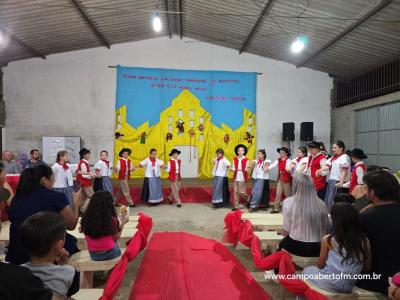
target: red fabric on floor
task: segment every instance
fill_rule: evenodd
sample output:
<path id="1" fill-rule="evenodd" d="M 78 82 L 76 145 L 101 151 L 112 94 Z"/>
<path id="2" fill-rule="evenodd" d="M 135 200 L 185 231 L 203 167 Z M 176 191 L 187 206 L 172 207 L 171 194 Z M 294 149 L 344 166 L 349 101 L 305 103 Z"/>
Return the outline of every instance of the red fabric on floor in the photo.
<path id="1" fill-rule="evenodd" d="M 15 196 L 17 186 L 20 178 L 20 175 L 18 174 L 12 175 L 6 175 L 6 180 L 7 182 L 10 186 Z M 8 216 L 7 211 L 6 209 L 1 212 L 1 220 L 2 222 L 8 220 Z"/>
<path id="2" fill-rule="evenodd" d="M 182 232 L 165 232 L 161 233 L 154 233 L 148 245 L 139 270 L 129 300 L 151 300 L 155 299 L 172 300 L 206 300 L 220 300 L 227 299 L 255 300 L 270 299 L 259 284 L 254 280 L 250 274 L 229 250 L 219 242 Z"/>
<path id="3" fill-rule="evenodd" d="M 137 227 L 138 230 L 130 241 L 128 246 L 122 256 L 120 260 L 114 268 L 109 276 L 104 289 L 103 294 L 99 299 L 102 300 L 109 300 L 113 299 L 125 275 L 128 263 L 134 259 L 147 244 L 147 239 L 152 227 L 152 219 L 144 214 L 139 212 L 138 226 Z"/>
<path id="4" fill-rule="evenodd" d="M 225 229 L 224 240 L 236 246 L 239 241 L 244 245 L 251 248 L 254 264 L 258 269 L 269 270 L 279 269 L 279 275 L 285 275 L 294 274 L 296 270 L 289 253 L 285 251 L 279 251 L 268 256 L 264 257 L 261 250 L 261 244 L 259 238 L 254 234 L 251 222 L 248 220 L 245 221 L 241 220 L 242 211 L 238 210 L 237 211 L 228 213 L 224 218 L 225 224 Z M 308 299 L 313 300 L 324 300 L 328 298 L 318 292 L 313 290 L 302 280 L 293 278 L 294 279 L 280 278 L 277 279 L 284 288 L 296 295 L 304 296 Z"/>

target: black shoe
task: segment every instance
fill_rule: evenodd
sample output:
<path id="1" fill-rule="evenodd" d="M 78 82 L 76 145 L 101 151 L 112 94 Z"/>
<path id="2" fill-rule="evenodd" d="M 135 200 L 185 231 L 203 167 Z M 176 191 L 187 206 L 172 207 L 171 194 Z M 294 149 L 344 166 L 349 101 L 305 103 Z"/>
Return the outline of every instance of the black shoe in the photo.
<path id="1" fill-rule="evenodd" d="M 276 214 L 280 212 L 281 211 L 277 210 L 273 209 L 270 213 L 272 214 Z"/>
<path id="2" fill-rule="evenodd" d="M 212 207 L 213 210 L 216 210 L 217 209 L 217 205 L 215 204 L 213 204 Z"/>
<path id="3" fill-rule="evenodd" d="M 177 207 L 180 208 L 181 208 L 182 204 L 181 206 L 181 203 L 177 203 Z"/>
<path id="4" fill-rule="evenodd" d="M 133 203 L 131 204 L 129 204 L 130 209 L 131 208 L 135 207 L 135 204 Z"/>
<path id="5" fill-rule="evenodd" d="M 115 203 L 114 206 L 118 207 L 122 206 L 118 203 Z"/>
<path id="6" fill-rule="evenodd" d="M 235 211 L 239 209 L 238 208 L 234 206 L 235 207 L 232 207 L 231 211 Z"/>
<path id="7" fill-rule="evenodd" d="M 173 201 L 168 198 L 168 201 L 170 205 L 173 205 Z"/>

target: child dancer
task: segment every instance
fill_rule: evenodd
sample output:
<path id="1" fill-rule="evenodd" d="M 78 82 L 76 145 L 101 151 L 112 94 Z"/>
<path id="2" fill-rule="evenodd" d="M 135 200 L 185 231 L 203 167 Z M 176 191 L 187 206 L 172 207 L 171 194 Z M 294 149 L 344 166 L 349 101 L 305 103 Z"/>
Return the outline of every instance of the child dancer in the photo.
<path id="1" fill-rule="evenodd" d="M 359 216 L 358 212 L 354 206 L 348 203 L 339 203 L 332 206 L 331 213 L 333 228 L 332 234 L 324 236 L 321 242 L 321 250 L 317 265 L 305 268 L 303 273 L 309 276 L 312 283 L 325 290 L 342 293 L 350 293 L 356 283 L 356 279 L 349 279 L 339 276 L 345 274 L 351 277 L 362 272 L 360 271 L 369 269 L 370 259 L 370 250 L 369 241 L 362 232 L 361 226 L 359 222 Z M 334 280 L 329 275 L 333 274 L 337 276 Z M 321 278 L 320 274 L 327 278 Z"/>
<path id="2" fill-rule="evenodd" d="M 181 153 L 180 151 L 176 149 L 172 149 L 172 150 L 169 155 L 170 157 L 166 170 L 169 174 L 169 178 L 171 191 L 170 195 L 168 196 L 168 200 L 170 204 L 173 204 L 173 199 L 177 203 L 177 207 L 181 208 L 181 201 L 179 193 L 180 188 L 181 176 L 181 160 L 177 158 Z"/>
<path id="3" fill-rule="evenodd" d="M 96 172 L 96 175 L 100 176 L 95 179 L 94 188 L 95 191 L 100 190 L 104 190 L 109 191 L 112 195 L 113 193 L 113 189 L 111 179 L 112 171 L 113 167 L 111 162 L 108 159 L 108 153 L 105 149 L 100 152 L 100 160 L 95 164 L 94 168 Z"/>
<path id="4" fill-rule="evenodd" d="M 318 170 L 325 166 L 327 160 L 326 155 L 321 152 L 319 143 L 315 141 L 312 141 L 307 144 L 310 154 L 308 158 L 307 169 L 307 173 L 312 177 L 317 194 L 319 198 L 323 201 L 325 197 L 326 191 L 326 176 L 323 176 L 322 173 L 318 176 L 316 174 Z"/>
<path id="5" fill-rule="evenodd" d="M 116 194 L 114 202 L 115 206 L 119 206 L 118 201 L 121 194 L 122 193 L 128 203 L 129 207 L 134 207 L 133 201 L 130 195 L 128 181 L 130 178 L 130 173 L 136 169 L 132 164 L 131 160 L 128 158 L 131 154 L 131 149 L 127 148 L 123 148 L 119 153 L 120 158 L 117 163 L 116 170 L 118 173 L 118 178 L 120 187 L 120 191 Z"/>
<path id="6" fill-rule="evenodd" d="M 72 197 L 73 187 L 73 178 L 69 163 L 69 156 L 67 151 L 58 151 L 57 156 L 56 163 L 52 167 L 53 172 L 55 177 L 55 180 L 53 189 L 64 194 L 67 198 L 71 207 L 73 199 Z"/>
<path id="7" fill-rule="evenodd" d="M 90 203 L 82 217 L 80 231 L 84 233 L 91 259 L 96 261 L 111 260 L 121 255 L 121 251 L 118 242 L 123 228 L 128 220 L 126 219 L 120 223 L 114 208 L 112 194 L 107 191 L 98 191 L 93 196 Z"/>
<path id="8" fill-rule="evenodd" d="M 282 147 L 277 149 L 279 156 L 278 160 L 271 164 L 268 170 L 273 168 L 278 167 L 277 185 L 275 201 L 274 208 L 270 213 L 279 213 L 282 193 L 282 190 L 287 198 L 290 196 L 291 175 L 290 170 L 291 161 L 289 157 L 290 153 L 289 149 L 285 147 Z"/>
<path id="9" fill-rule="evenodd" d="M 147 202 L 151 204 L 155 204 L 159 203 L 163 201 L 163 197 L 162 186 L 160 177 L 161 173 L 160 168 L 163 167 L 164 163 L 162 160 L 157 159 L 157 149 L 150 149 L 150 156 L 141 162 L 139 166 L 145 168 L 145 175 L 141 197 L 141 200 Z"/>
<path id="10" fill-rule="evenodd" d="M 244 144 L 239 144 L 234 149 L 236 156 L 233 160 L 232 169 L 234 173 L 233 177 L 234 183 L 234 204 L 232 210 L 233 211 L 237 210 L 239 205 L 239 201 L 241 197 L 244 198 L 247 203 L 250 197 L 246 192 L 245 188 L 245 184 L 249 178 L 248 174 L 249 160 L 245 155 L 247 154 L 247 148 Z"/>
<path id="11" fill-rule="evenodd" d="M 92 175 L 90 171 L 89 161 L 91 154 L 89 150 L 85 148 L 82 148 L 79 153 L 80 157 L 80 162 L 78 163 L 78 167 L 76 173 L 76 180 L 80 183 L 81 189 L 81 195 L 82 199 L 81 206 L 81 211 L 83 214 L 87 207 L 94 192 L 92 184 Z"/>
<path id="12" fill-rule="evenodd" d="M 230 194 L 228 184 L 228 171 L 230 164 L 229 160 L 224 157 L 224 150 L 220 148 L 216 150 L 216 157 L 214 160 L 214 165 L 212 170 L 213 182 L 213 189 L 212 198 L 213 210 L 221 207 L 225 204 L 229 203 Z"/>
<path id="13" fill-rule="evenodd" d="M 264 191 L 264 185 L 266 180 L 269 181 L 268 167 L 271 163 L 271 161 L 266 159 L 266 154 L 265 149 L 260 149 L 257 153 L 257 159 L 252 161 L 252 170 L 253 168 L 252 177 L 254 180 L 251 199 L 250 198 L 250 203 L 249 212 L 253 212 L 259 207 L 260 203 L 265 195 L 266 191 Z M 269 182 L 268 183 L 268 195 L 269 193 Z"/>
<path id="14" fill-rule="evenodd" d="M 296 154 L 296 158 L 292 160 L 291 164 L 292 176 L 293 177 L 298 173 L 302 173 L 305 171 L 306 171 L 307 164 L 308 162 L 307 151 L 306 147 L 302 146 L 300 147 L 299 147 Z"/>
<path id="15" fill-rule="evenodd" d="M 365 175 L 366 171 L 366 167 L 362 159 L 366 159 L 367 157 L 362 149 L 356 148 L 351 151 L 350 156 L 351 154 L 351 159 L 354 163 L 354 169 L 353 169 L 351 174 L 350 181 L 349 181 L 342 186 L 345 188 L 349 188 L 349 192 L 352 193 L 354 189 L 357 185 L 362 185 L 363 183 L 363 176 Z"/>

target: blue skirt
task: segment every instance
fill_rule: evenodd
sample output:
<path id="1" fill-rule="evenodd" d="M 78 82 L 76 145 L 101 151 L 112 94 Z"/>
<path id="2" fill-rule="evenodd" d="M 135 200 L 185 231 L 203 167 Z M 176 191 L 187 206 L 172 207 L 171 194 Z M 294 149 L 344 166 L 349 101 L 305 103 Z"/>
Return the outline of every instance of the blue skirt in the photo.
<path id="1" fill-rule="evenodd" d="M 250 201 L 250 207 L 253 208 L 258 208 L 260 205 L 262 199 L 264 187 L 264 179 L 254 179 L 252 191 L 252 195 Z"/>
<path id="2" fill-rule="evenodd" d="M 327 186 L 325 197 L 324 201 L 328 211 L 329 213 L 333 204 L 333 200 L 337 193 L 337 187 L 334 185 L 339 181 L 333 180 L 329 180 Z"/>
<path id="3" fill-rule="evenodd" d="M 222 204 L 223 203 L 228 204 L 230 195 L 229 191 L 228 182 L 228 177 L 216 176 L 213 179 L 212 203 L 216 204 L 220 203 Z"/>
<path id="4" fill-rule="evenodd" d="M 145 177 L 144 179 L 141 197 L 141 200 L 152 204 L 159 203 L 163 201 L 163 198 L 162 185 L 160 177 Z"/>
<path id="5" fill-rule="evenodd" d="M 71 186 L 69 187 L 57 188 L 53 188 L 53 190 L 64 194 L 67 198 L 69 202 L 70 207 L 71 206 L 73 201 L 73 187 Z"/>

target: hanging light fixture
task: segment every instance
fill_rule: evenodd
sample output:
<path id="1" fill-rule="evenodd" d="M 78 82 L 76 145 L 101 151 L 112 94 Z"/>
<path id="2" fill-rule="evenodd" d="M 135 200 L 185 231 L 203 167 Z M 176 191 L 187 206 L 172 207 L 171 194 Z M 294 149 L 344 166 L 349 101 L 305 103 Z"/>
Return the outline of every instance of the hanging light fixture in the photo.
<path id="1" fill-rule="evenodd" d="M 303 51 L 306 46 L 308 41 L 307 37 L 301 36 L 299 37 L 297 37 L 295 41 L 291 44 L 291 50 L 292 52 L 297 54 Z"/>
<path id="2" fill-rule="evenodd" d="M 1 29 L 0 30 L 0 44 L 3 44 L 4 40 L 5 40 L 4 35 Z"/>
<path id="3" fill-rule="evenodd" d="M 156 32 L 160 32 L 162 28 L 161 20 L 159 16 L 158 17 L 158 13 L 153 19 L 153 30 Z"/>

